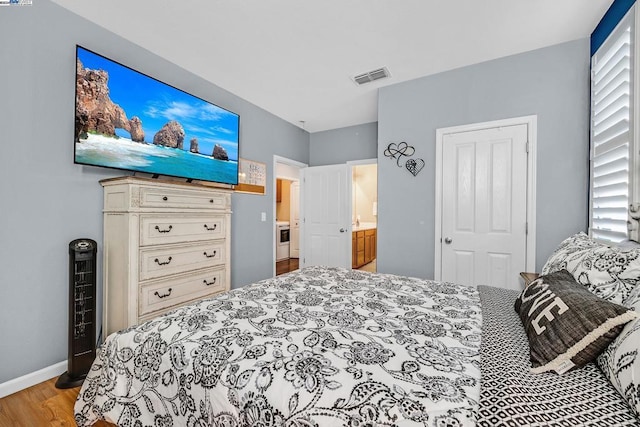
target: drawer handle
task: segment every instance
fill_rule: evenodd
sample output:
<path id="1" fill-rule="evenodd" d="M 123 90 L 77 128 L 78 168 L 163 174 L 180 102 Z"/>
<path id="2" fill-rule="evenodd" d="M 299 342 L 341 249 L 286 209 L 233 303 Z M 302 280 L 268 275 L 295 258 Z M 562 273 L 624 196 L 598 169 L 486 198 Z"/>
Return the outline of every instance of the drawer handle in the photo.
<path id="1" fill-rule="evenodd" d="M 155 228 L 158 232 L 163 233 L 167 233 L 171 231 L 172 229 L 172 225 L 169 225 L 168 229 L 159 229 L 161 228 L 157 225 L 156 224 Z"/>
<path id="2" fill-rule="evenodd" d="M 163 298 L 170 296 L 172 291 L 172 288 L 169 288 L 167 293 L 165 294 L 159 294 L 159 292 L 158 291 L 154 292 L 154 295 L 158 296 L 157 297 L 162 299 Z"/>
<path id="3" fill-rule="evenodd" d="M 216 283 L 217 279 L 215 276 L 211 282 L 207 282 L 207 279 L 203 280 L 203 284 L 204 283 L 208 286 L 212 285 Z"/>
<path id="4" fill-rule="evenodd" d="M 210 203 L 214 203 L 214 199 L 210 199 Z"/>
<path id="5" fill-rule="evenodd" d="M 204 228 L 209 231 L 211 231 L 216 230 L 217 226 L 217 224 L 214 224 L 213 227 L 210 227 L 206 224 L 204 224 Z"/>
<path id="6" fill-rule="evenodd" d="M 215 257 L 217 253 L 217 249 L 216 251 L 215 249 L 211 255 L 207 254 L 207 252 L 204 252 L 205 257 L 210 258 Z"/>
<path id="7" fill-rule="evenodd" d="M 169 256 L 167 261 L 165 262 L 160 262 L 158 258 L 154 258 L 156 259 L 154 260 L 157 264 L 161 266 L 169 264 L 171 262 L 172 258 L 173 257 Z"/>
<path id="8" fill-rule="evenodd" d="M 168 197 L 167 196 L 163 196 L 162 200 L 165 201 L 169 200 L 168 199 Z"/>

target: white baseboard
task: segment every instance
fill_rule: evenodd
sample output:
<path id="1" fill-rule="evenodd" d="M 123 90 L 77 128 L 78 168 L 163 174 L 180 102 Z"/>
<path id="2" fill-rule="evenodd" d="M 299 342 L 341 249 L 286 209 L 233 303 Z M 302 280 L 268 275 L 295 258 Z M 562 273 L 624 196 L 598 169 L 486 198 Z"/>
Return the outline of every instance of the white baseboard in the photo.
<path id="1" fill-rule="evenodd" d="M 66 371 L 69 365 L 66 360 L 53 365 L 52 365 L 31 373 L 8 381 L 0 384 L 0 398 L 4 397 L 55 377 L 60 375 Z"/>

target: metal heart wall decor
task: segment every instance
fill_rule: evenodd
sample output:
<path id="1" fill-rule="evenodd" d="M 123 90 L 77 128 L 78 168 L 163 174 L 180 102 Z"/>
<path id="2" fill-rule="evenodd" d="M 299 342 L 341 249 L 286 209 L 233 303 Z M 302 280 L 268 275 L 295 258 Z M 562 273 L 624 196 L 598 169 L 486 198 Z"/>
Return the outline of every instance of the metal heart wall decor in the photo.
<path id="1" fill-rule="evenodd" d="M 415 148 L 403 141 L 399 143 L 389 143 L 384 152 L 385 157 L 396 159 L 396 163 L 398 167 L 402 167 L 400 160 L 404 157 L 412 157 L 415 153 Z M 404 167 L 415 177 L 424 168 L 425 164 L 424 160 L 420 158 L 412 159 L 410 158 L 405 162 Z"/>
<path id="2" fill-rule="evenodd" d="M 400 159 L 405 156 L 408 157 L 412 156 L 415 152 L 415 148 L 409 145 L 405 142 L 401 142 L 397 144 L 393 143 L 390 143 L 384 153 L 385 156 L 387 157 L 396 159 L 398 167 L 402 167 L 400 164 Z"/>
<path id="3" fill-rule="evenodd" d="M 409 159 L 405 164 L 406 169 L 413 174 L 414 177 L 422 170 L 425 164 L 424 160 L 419 158 L 415 159 Z"/>

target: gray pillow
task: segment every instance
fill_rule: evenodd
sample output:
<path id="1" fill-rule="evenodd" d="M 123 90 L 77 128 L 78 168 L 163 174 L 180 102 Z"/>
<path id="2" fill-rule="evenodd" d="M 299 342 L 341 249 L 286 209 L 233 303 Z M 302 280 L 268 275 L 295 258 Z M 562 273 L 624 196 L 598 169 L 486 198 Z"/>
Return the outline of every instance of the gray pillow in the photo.
<path id="1" fill-rule="evenodd" d="M 515 302 L 515 310 L 519 315 L 526 331 L 530 347 L 531 373 L 554 371 L 560 374 L 581 366 L 592 361 L 618 336 L 625 324 L 637 317 L 636 312 L 625 307 L 605 300 L 596 296 L 575 281 L 574 276 L 565 269 L 540 277 L 525 288 Z"/>

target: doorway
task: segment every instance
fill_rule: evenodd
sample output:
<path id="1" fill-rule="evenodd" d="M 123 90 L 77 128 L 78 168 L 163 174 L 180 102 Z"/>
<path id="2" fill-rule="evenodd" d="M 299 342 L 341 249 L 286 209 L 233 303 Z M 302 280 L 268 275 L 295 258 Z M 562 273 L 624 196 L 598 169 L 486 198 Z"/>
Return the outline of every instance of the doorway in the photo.
<path id="1" fill-rule="evenodd" d="M 274 204 L 274 276 L 297 270 L 299 266 L 299 259 L 301 250 L 300 227 L 300 170 L 308 165 L 293 160 L 278 156 L 274 156 L 274 187 L 275 191 Z"/>
<path id="2" fill-rule="evenodd" d="M 443 129 L 438 129 L 436 143 L 436 221 L 435 272 L 436 280 L 449 281 L 471 286 L 488 285 L 516 289 L 521 288 L 517 273 L 530 270 L 535 264 L 535 144 L 536 116 L 525 117 Z"/>
<path id="3" fill-rule="evenodd" d="M 377 272 L 377 162 L 364 162 L 351 164 L 352 175 L 352 268 L 372 272 Z"/>
<path id="4" fill-rule="evenodd" d="M 340 164 L 300 168 L 298 182 L 290 184 L 294 189 L 298 183 L 301 187 L 292 192 L 292 200 L 298 197 L 299 214 L 290 224 L 299 224 L 299 236 L 295 235 L 294 228 L 291 228 L 290 240 L 298 239 L 300 243 L 298 262 L 300 267 L 319 265 L 334 267 L 355 268 L 371 271 L 377 271 L 377 158 Z"/>

